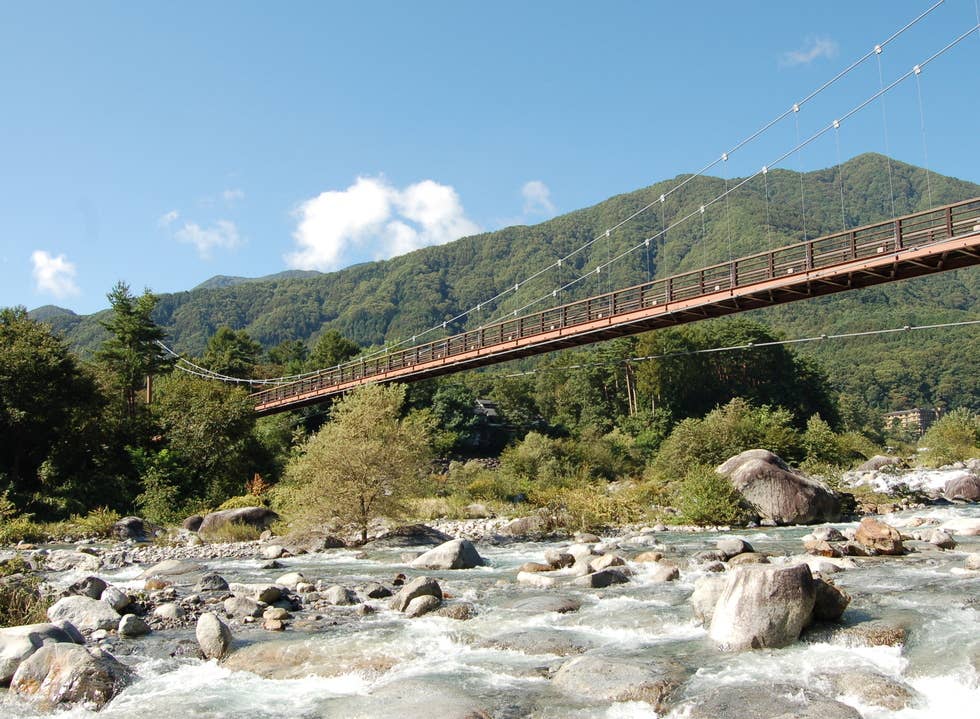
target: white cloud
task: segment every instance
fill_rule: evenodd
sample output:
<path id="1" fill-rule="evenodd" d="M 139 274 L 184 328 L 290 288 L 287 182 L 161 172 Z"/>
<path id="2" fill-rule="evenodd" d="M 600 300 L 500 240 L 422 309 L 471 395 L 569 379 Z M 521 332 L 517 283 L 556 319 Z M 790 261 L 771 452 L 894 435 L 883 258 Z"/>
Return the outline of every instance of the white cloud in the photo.
<path id="1" fill-rule="evenodd" d="M 161 216 L 158 220 L 158 226 L 163 228 L 168 227 L 180 217 L 179 213 L 175 208 Z"/>
<path id="2" fill-rule="evenodd" d="M 237 227 L 233 222 L 226 220 L 219 220 L 210 228 L 202 228 L 195 222 L 186 222 L 183 227 L 175 233 L 174 237 L 180 242 L 194 245 L 202 259 L 210 259 L 212 252 L 215 248 L 236 249 L 241 243 Z"/>
<path id="3" fill-rule="evenodd" d="M 807 65 L 821 58 L 831 59 L 837 56 L 839 48 L 838 43 L 830 38 L 822 37 L 809 37 L 805 42 L 802 48 L 784 53 L 779 64 L 786 66 Z"/>
<path id="4" fill-rule="evenodd" d="M 68 261 L 65 255 L 61 254 L 55 257 L 43 250 L 35 250 L 31 256 L 33 264 L 33 274 L 38 291 L 50 293 L 60 298 L 79 293 L 79 289 L 75 282 L 76 269 L 74 264 Z"/>
<path id="5" fill-rule="evenodd" d="M 467 218 L 457 193 L 452 187 L 428 179 L 399 190 L 380 178 L 359 177 L 347 190 L 327 191 L 302 203 L 297 209 L 298 225 L 293 235 L 298 249 L 284 258 L 290 267 L 302 269 L 333 270 L 366 255 L 376 259 L 384 259 L 429 245 L 442 244 L 480 231 L 480 227 Z"/>
<path id="6" fill-rule="evenodd" d="M 544 215 L 551 216 L 555 214 L 556 209 L 551 199 L 550 190 L 546 184 L 539 180 L 533 180 L 525 183 L 521 190 L 524 201 L 523 211 L 525 215 Z"/>
<path id="7" fill-rule="evenodd" d="M 225 189 L 222 193 L 222 197 L 225 202 L 230 204 L 244 199 L 245 195 L 244 191 L 238 188 L 234 188 L 230 189 Z"/>

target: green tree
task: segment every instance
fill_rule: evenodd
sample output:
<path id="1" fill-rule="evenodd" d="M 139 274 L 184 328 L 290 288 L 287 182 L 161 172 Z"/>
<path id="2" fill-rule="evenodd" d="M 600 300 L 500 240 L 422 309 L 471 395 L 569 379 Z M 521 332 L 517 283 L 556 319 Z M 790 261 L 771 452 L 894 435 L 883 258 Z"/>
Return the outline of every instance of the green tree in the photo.
<path id="1" fill-rule="evenodd" d="M 321 334 L 314 345 L 307 359 L 306 364 L 308 370 L 324 369 L 333 367 L 355 356 L 360 353 L 360 346 L 334 329 L 330 329 Z"/>
<path id="2" fill-rule="evenodd" d="M 279 493 L 287 516 L 303 523 L 311 523 L 333 517 L 357 529 L 362 541 L 366 541 L 371 520 L 379 516 L 397 517 L 403 513 L 405 500 L 417 492 L 420 480 L 429 468 L 428 443 L 424 426 L 399 417 L 406 393 L 402 385 L 368 385 L 352 392 L 334 405 L 331 420 L 305 445 L 303 453 L 288 465 L 286 485 Z"/>
<path id="3" fill-rule="evenodd" d="M 980 416 L 964 408 L 959 408 L 948 413 L 932 425 L 920 439 L 919 445 L 923 450 L 920 456 L 922 463 L 928 466 L 936 467 L 974 457 L 980 456 Z"/>
<path id="4" fill-rule="evenodd" d="M 213 371 L 231 377 L 247 379 L 252 377 L 255 366 L 262 352 L 262 346 L 251 338 L 244 330 L 235 331 L 226 326 L 219 328 L 209 341 L 202 359 L 203 364 Z"/>
<path id="5" fill-rule="evenodd" d="M 287 375 L 299 374 L 304 371 L 304 365 L 310 351 L 302 340 L 285 340 L 268 351 L 268 360 L 278 368 L 279 373 Z"/>
<path id="6" fill-rule="evenodd" d="M 136 413 L 138 392 L 148 377 L 169 371 L 173 364 L 173 359 L 165 356 L 158 344 L 164 338 L 164 332 L 151 318 L 158 299 L 148 290 L 138 297 L 132 294 L 128 285 L 119 281 L 107 296 L 111 306 L 111 317 L 100 323 L 111 334 L 96 353 L 96 360 L 108 370 L 124 399 L 128 415 L 132 418 Z"/>
<path id="7" fill-rule="evenodd" d="M 0 309 L 0 459 L 0 494 L 9 490 L 11 498 L 22 511 L 35 503 L 71 495 L 65 471 L 83 471 L 91 467 L 90 463 L 65 468 L 58 460 L 75 452 L 79 438 L 78 429 L 87 417 L 99 417 L 101 401 L 95 382 L 82 370 L 64 342 L 53 334 L 49 326 L 32 320 L 23 307 Z"/>

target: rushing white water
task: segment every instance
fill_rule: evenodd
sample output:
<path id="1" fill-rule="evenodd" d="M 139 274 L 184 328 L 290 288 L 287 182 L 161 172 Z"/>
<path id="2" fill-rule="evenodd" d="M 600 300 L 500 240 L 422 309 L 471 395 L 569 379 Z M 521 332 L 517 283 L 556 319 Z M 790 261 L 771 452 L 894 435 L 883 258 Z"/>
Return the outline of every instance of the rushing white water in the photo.
<path id="1" fill-rule="evenodd" d="M 980 537 L 958 537 L 961 546 L 951 552 L 925 551 L 898 558 L 858 560 L 858 567 L 834 574 L 834 580 L 854 597 L 844 619 L 848 625 L 876 618 L 907 627 L 909 637 L 903 647 L 851 645 L 838 634 L 814 635 L 784 649 L 725 654 L 717 651 L 692 616 L 687 600 L 701 571 L 683 568 L 679 582 L 655 583 L 649 565 L 633 564 L 632 582 L 599 591 L 570 586 L 541 590 L 515 584 L 516 569 L 525 561 L 540 561 L 543 551 L 562 542 L 478 546 L 491 565 L 482 569 L 434 572 L 449 596 L 474 603 L 479 613 L 466 622 L 431 615 L 412 620 L 383 608 L 376 614 L 355 620 L 350 608 L 336 608 L 337 623 L 314 631 L 294 627 L 281 635 L 255 628 L 235 628 L 239 644 L 292 640 L 304 643 L 303 659 L 284 679 L 229 669 L 215 663 L 168 656 L 180 640 L 192 639 L 192 632 L 157 632 L 141 640 L 112 639 L 107 649 L 135 669 L 140 678 L 97 714 L 111 719 L 148 716 L 255 719 L 293 717 L 460 719 L 478 708 L 496 719 L 646 719 L 659 717 L 654 707 L 642 701 L 597 701 L 560 690 L 549 678 L 562 663 L 582 652 L 643 663 L 667 657 L 685 667 L 687 679 L 678 692 L 682 700 L 716 688 L 738 684 L 790 684 L 824 693 L 857 709 L 865 719 L 916 719 L 969 716 L 980 703 L 977 667 L 980 662 L 980 573 L 963 570 L 964 553 L 980 551 Z M 286 569 L 264 571 L 255 560 L 200 560 L 230 581 L 270 581 L 285 571 L 298 570 L 310 577 L 354 587 L 373 580 L 388 584 L 396 573 L 419 576 L 405 564 L 404 550 L 370 551 L 366 559 L 353 552 L 337 551 L 282 560 Z M 901 683 L 914 698 L 909 707 L 891 711 L 864 697 L 837 692 L 832 676 L 857 671 Z M 809 528 L 768 528 L 739 533 L 758 550 L 780 555 L 798 554 Z M 721 533 L 665 533 L 655 535 L 666 557 L 680 559 L 712 546 Z M 576 613 L 530 612 L 511 605 L 515 599 L 557 595 L 582 602 Z M 12 697 L 4 697 L 0 710 L 3 716 L 76 718 L 96 716 L 82 707 L 47 715 Z M 913 513 L 936 524 L 959 517 L 980 517 L 980 507 L 934 507 Z M 103 577 L 122 586 L 139 587 L 138 568 L 128 567 Z M 646 545 L 620 550 L 627 557 L 650 545 Z M 889 517 L 897 526 L 907 521 L 908 514 Z M 628 537 L 606 537 L 605 542 L 626 542 Z"/>

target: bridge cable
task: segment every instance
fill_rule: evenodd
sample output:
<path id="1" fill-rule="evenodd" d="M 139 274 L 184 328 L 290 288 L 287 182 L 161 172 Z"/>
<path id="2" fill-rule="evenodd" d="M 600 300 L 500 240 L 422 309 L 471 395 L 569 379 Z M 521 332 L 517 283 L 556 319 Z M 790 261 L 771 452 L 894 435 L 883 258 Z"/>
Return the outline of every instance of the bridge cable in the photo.
<path id="1" fill-rule="evenodd" d="M 549 372 L 557 372 L 614 365 L 636 363 L 660 359 L 743 350 L 751 350 L 768 347 L 807 343 L 835 339 L 847 339 L 924 330 L 953 328 L 980 324 L 980 319 L 963 321 L 914 326 L 906 325 L 901 327 L 845 333 L 827 334 L 790 339 L 761 342 L 750 342 L 742 344 L 693 350 L 687 350 L 647 355 L 620 360 L 612 360 L 601 362 L 593 362 L 540 368 L 502 375 L 506 378 L 510 378 Z"/>
<path id="2" fill-rule="evenodd" d="M 802 219 L 803 241 L 806 242 L 808 238 L 806 219 L 806 210 L 804 184 L 804 166 L 802 156 L 802 147 L 800 143 L 799 110 L 799 106 L 794 106 L 794 116 L 796 132 L 796 139 L 798 151 L 797 155 L 800 180 L 801 203 Z"/>
<path id="3" fill-rule="evenodd" d="M 389 352 L 396 348 L 409 343 L 415 343 L 419 338 L 439 329 L 446 329 L 449 323 L 455 322 L 503 298 L 512 291 L 517 292 L 521 286 L 540 276 L 562 261 L 569 259 L 582 252 L 603 237 L 618 229 L 650 209 L 656 201 L 652 201 L 570 252 L 556 262 L 530 275 L 513 286 L 509 286 L 492 297 L 450 318 L 408 338 L 394 343 L 386 343 L 385 347 L 361 356 L 357 360 L 364 361 Z M 728 154 L 739 150 L 766 132 L 791 113 L 796 114 L 803 105 L 812 100 L 865 62 L 876 52 L 871 50 L 798 102 L 758 130 L 734 145 Z M 944 0 L 939 0 L 925 10 L 882 42 L 876 45 L 876 49 L 886 46 L 913 27 L 943 4 Z M 703 175 L 717 165 L 722 159 L 716 158 L 694 174 L 687 177 L 665 193 L 665 197 L 678 191 L 696 178 Z M 294 376 L 264 380 L 268 383 L 286 380 L 294 380 L 318 375 L 332 368 L 324 368 Z M 692 213 L 678 222 L 671 223 L 670 228 L 675 227 L 693 215 Z M 577 283 L 582 277 L 564 285 L 560 289 L 565 289 Z M 628 254 L 630 250 L 611 260 L 609 264 Z M 538 303 L 539 299 L 527 304 L 523 309 Z M 938 54 L 956 44 L 957 40 Z M 708 204 L 713 204 L 719 197 Z M 979 24 L 969 32 L 978 28 Z M 704 211 L 702 206 L 702 220 Z"/>
<path id="4" fill-rule="evenodd" d="M 470 308 L 460 312 L 455 316 L 401 341 L 386 344 L 384 348 L 364 355 L 360 359 L 367 360 L 390 351 L 405 344 L 415 343 L 417 339 L 457 321 L 503 298 L 511 292 L 517 292 L 524 285 L 548 272 L 556 263 L 552 263 L 502 291 Z M 874 51 L 869 51 L 788 109 L 756 131 L 737 143 L 729 150 L 728 154 L 738 151 L 756 139 L 791 114 L 848 75 L 874 55 Z M 570 252 L 561 259 L 568 260 L 585 250 L 607 234 L 617 230 L 651 208 L 655 204 L 655 200 L 642 207 Z M 887 46 L 916 25 L 942 5 L 945 0 L 938 0 L 875 47 L 878 48 Z M 717 165 L 720 159 L 714 159 L 663 194 L 667 196 L 678 191 L 695 179 L 702 176 Z M 314 376 L 324 370 L 333 368 L 325 368 L 307 373 L 301 376 Z"/>
<path id="5" fill-rule="evenodd" d="M 763 165 L 762 172 L 764 180 L 766 203 L 766 223 L 767 245 L 767 251 L 771 253 L 772 251 L 772 231 L 770 208 L 770 197 L 768 181 L 768 167 Z"/>
<path id="6" fill-rule="evenodd" d="M 837 158 L 837 168 L 840 187 L 841 214 L 842 222 L 842 231 L 847 231 L 847 226 L 845 208 L 845 194 L 841 155 L 840 136 L 840 122 L 835 119 L 834 123 Z M 930 206 L 932 206 L 931 201 L 930 195 Z"/>
<path id="7" fill-rule="evenodd" d="M 834 121 L 842 123 L 868 107 L 883 94 L 889 92 L 914 74 L 914 67 L 873 94 Z M 834 128 L 833 122 L 816 131 L 808 138 L 802 141 L 797 147 L 791 148 L 762 168 L 766 169 L 781 162 L 798 150 L 809 145 Z M 957 37 L 942 48 L 917 65 L 920 69 L 937 59 L 956 46 L 980 27 L 979 23 Z M 702 216 L 702 236 L 704 236 L 704 215 L 706 208 L 725 198 L 724 193 L 708 201 L 683 217 L 674 221 L 667 227 L 670 230 L 680 226 L 700 212 Z M 742 180 L 734 186 L 729 188 L 728 192 L 734 192 L 758 176 L 764 170 L 760 170 Z M 644 240 L 611 259 L 614 263 L 644 246 Z M 561 289 L 565 290 L 579 283 L 592 274 L 592 270 L 565 284 Z M 523 311 L 541 302 L 551 295 L 544 295 L 520 307 L 518 311 Z"/>

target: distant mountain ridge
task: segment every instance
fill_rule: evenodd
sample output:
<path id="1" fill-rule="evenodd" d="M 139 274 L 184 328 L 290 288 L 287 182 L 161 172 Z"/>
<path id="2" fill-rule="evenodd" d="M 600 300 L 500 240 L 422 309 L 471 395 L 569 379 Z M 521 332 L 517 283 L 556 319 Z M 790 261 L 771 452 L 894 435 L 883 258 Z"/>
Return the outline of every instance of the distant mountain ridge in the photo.
<path id="1" fill-rule="evenodd" d="M 191 291 L 209 289 L 217 289 L 255 282 L 271 282 L 288 279 L 316 277 L 323 273 L 313 270 L 288 270 L 281 272 L 255 278 L 220 275 L 214 276 L 192 288 Z"/>

